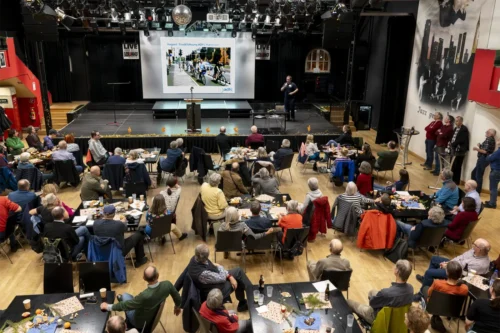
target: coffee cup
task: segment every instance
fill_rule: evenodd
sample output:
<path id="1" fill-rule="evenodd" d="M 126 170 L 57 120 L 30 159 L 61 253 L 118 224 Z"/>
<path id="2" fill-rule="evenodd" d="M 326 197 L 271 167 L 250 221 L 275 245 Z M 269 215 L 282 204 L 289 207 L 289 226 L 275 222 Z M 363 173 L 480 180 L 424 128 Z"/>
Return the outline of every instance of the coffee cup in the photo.
<path id="1" fill-rule="evenodd" d="M 104 299 L 106 298 L 106 288 L 102 288 L 99 290 L 101 298 Z"/>
<path id="2" fill-rule="evenodd" d="M 285 203 L 287 198 L 287 196 L 285 195 L 283 195 L 282 198 L 283 203 Z"/>
<path id="3" fill-rule="evenodd" d="M 140 197 L 140 201 L 144 201 L 144 195 L 141 194 Z"/>
<path id="4" fill-rule="evenodd" d="M 133 197 L 131 196 L 127 198 L 129 199 L 128 200 L 129 204 L 132 204 L 134 201 Z"/>
<path id="5" fill-rule="evenodd" d="M 28 310 L 31 308 L 31 300 L 29 299 L 25 299 L 23 302 L 24 307 L 27 311 Z"/>

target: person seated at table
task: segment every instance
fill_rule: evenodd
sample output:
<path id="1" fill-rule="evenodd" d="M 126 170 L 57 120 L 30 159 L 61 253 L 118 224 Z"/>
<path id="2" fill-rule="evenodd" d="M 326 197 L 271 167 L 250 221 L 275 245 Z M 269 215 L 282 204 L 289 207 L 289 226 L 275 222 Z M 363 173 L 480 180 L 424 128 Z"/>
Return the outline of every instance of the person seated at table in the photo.
<path id="1" fill-rule="evenodd" d="M 104 147 L 100 141 L 101 136 L 99 132 L 97 131 L 92 131 L 91 134 L 91 138 L 88 142 L 88 146 L 94 161 L 97 165 L 104 165 L 109 157 L 110 154 L 108 152 Z"/>
<path id="2" fill-rule="evenodd" d="M 19 133 L 14 129 L 10 129 L 8 132 L 8 137 L 5 141 L 5 144 L 8 150 L 9 154 L 14 155 L 20 155 L 23 151 L 24 147 L 23 143 L 19 137 Z"/>
<path id="3" fill-rule="evenodd" d="M 118 303 L 114 304 L 109 304 L 105 302 L 101 302 L 100 309 L 103 311 L 124 311 L 127 321 L 135 328 L 141 329 L 146 325 L 151 324 L 160 305 L 171 295 L 174 302 L 174 315 L 178 316 L 181 312 L 181 296 L 169 280 L 159 282 L 159 272 L 155 266 L 149 266 L 144 270 L 143 279 L 147 284 L 147 288 L 135 297 L 128 293 L 117 295 Z"/>
<path id="4" fill-rule="evenodd" d="M 359 192 L 362 195 L 367 195 L 369 191 L 370 192 L 373 191 L 372 182 L 372 172 L 371 165 L 367 162 L 365 161 L 361 163 L 359 170 L 359 174 L 356 180 L 356 184 Z"/>
<path id="5" fill-rule="evenodd" d="M 312 177 L 308 179 L 307 184 L 309 188 L 310 191 L 306 193 L 305 199 L 303 204 L 302 207 L 301 211 L 304 211 L 309 205 L 311 203 L 315 200 L 319 198 L 323 197 L 322 191 L 319 188 L 319 183 L 317 178 L 316 177 Z"/>
<path id="6" fill-rule="evenodd" d="M 500 333 L 500 278 L 494 281 L 489 290 L 491 295 L 490 299 L 477 299 L 473 301 L 468 310 L 466 317 L 466 329 L 468 332 L 483 333 Z"/>
<path id="7" fill-rule="evenodd" d="M 400 169 L 399 171 L 399 175 L 400 179 L 397 181 L 393 183 L 391 183 L 388 181 L 386 186 L 382 186 L 377 184 L 374 184 L 374 189 L 381 191 L 391 191 L 392 193 L 392 188 L 395 188 L 396 191 L 404 191 L 407 187 L 409 183 L 409 175 L 408 171 L 404 169 Z"/>
<path id="8" fill-rule="evenodd" d="M 305 153 L 308 157 L 309 162 L 310 161 L 318 161 L 320 158 L 320 151 L 317 146 L 317 143 L 314 142 L 314 137 L 311 133 L 306 136 L 305 149 Z"/>
<path id="9" fill-rule="evenodd" d="M 101 182 L 101 172 L 99 166 L 94 166 L 90 168 L 90 172 L 85 174 L 82 181 L 80 197 L 81 197 L 82 201 L 98 200 L 100 196 L 103 196 L 108 193 L 107 182 Z"/>
<path id="10" fill-rule="evenodd" d="M 146 235 L 151 236 L 152 228 L 153 224 L 156 219 L 170 215 L 172 211 L 168 211 L 163 194 L 158 194 L 154 196 L 154 197 L 150 207 L 146 215 L 146 220 L 147 224 L 145 230 Z M 171 224 L 171 232 L 181 241 L 187 237 L 187 233 L 182 233 L 176 225 L 177 224 Z M 161 240 L 162 244 L 163 244 L 167 241 L 164 235 Z"/>
<path id="11" fill-rule="evenodd" d="M 73 134 L 66 134 L 64 138 L 64 142 L 65 140 L 67 144 L 67 151 L 71 153 L 73 153 L 79 151 L 80 151 L 80 149 L 79 145 L 75 143 L 75 138 Z"/>
<path id="12" fill-rule="evenodd" d="M 275 153 L 271 152 L 270 155 L 272 156 L 274 165 L 276 170 L 279 170 L 282 161 L 285 156 L 292 155 L 294 154 L 292 149 L 290 147 L 290 142 L 287 138 L 282 141 L 281 149 L 280 147 Z"/>
<path id="13" fill-rule="evenodd" d="M 473 197 L 464 197 L 460 206 L 463 210 L 458 213 L 453 219 L 449 225 L 448 223 L 447 229 L 444 236 L 448 239 L 455 241 L 459 241 L 462 237 L 464 231 L 469 223 L 473 222 L 478 220 L 478 215 L 476 211 L 476 203 Z"/>
<path id="14" fill-rule="evenodd" d="M 239 163 L 233 162 L 230 170 L 224 170 L 222 174 L 223 184 L 223 191 L 226 199 L 230 199 L 234 197 L 240 197 L 248 193 L 248 191 L 244 185 L 241 177 L 239 171 Z"/>
<path id="15" fill-rule="evenodd" d="M 392 214 L 394 209 L 391 203 L 391 199 L 389 195 L 385 193 L 386 194 L 381 195 L 378 199 L 373 202 L 375 202 L 374 209 L 379 211 L 383 213 L 384 214 Z"/>
<path id="16" fill-rule="evenodd" d="M 20 156 L 19 163 L 17 164 L 17 168 L 20 169 L 27 169 L 36 168 L 36 166 L 30 162 L 31 156 L 32 155 L 28 152 L 23 152 Z M 49 172 L 42 172 L 42 176 L 44 181 L 48 181 L 52 179 L 53 177 L 53 173 Z"/>
<path id="17" fill-rule="evenodd" d="M 475 210 L 478 215 L 480 214 L 481 204 L 482 204 L 479 193 L 477 191 L 477 182 L 473 180 L 467 180 L 465 183 L 464 189 L 465 193 L 465 197 L 469 197 L 473 199 L 475 202 Z M 451 213 L 455 215 L 465 210 L 462 202 L 459 206 L 455 206 L 451 212 Z"/>
<path id="18" fill-rule="evenodd" d="M 13 202 L 17 204 L 24 209 L 26 205 L 34 201 L 37 197 L 35 193 L 30 191 L 30 183 L 27 179 L 22 179 L 17 182 L 18 190 L 10 192 L 8 195 L 8 199 Z M 22 213 L 20 213 L 17 220 L 20 221 L 22 217 Z"/>
<path id="19" fill-rule="evenodd" d="M 176 166 L 177 159 L 181 156 L 185 155 L 184 154 L 182 150 L 178 148 L 178 144 L 177 141 L 171 141 L 170 144 L 170 149 L 167 150 L 167 156 L 166 158 L 162 157 L 160 157 L 159 166 L 160 166 L 159 170 L 167 172 L 172 172 L 175 170 Z"/>
<path id="20" fill-rule="evenodd" d="M 30 215 L 39 215 L 43 224 L 53 222 L 52 209 L 56 207 L 61 206 L 61 202 L 56 196 L 56 195 L 51 193 L 43 197 L 41 201 L 41 206 L 40 206 L 29 211 Z M 67 211 L 65 210 L 64 218 L 66 221 L 70 217 Z"/>
<path id="21" fill-rule="evenodd" d="M 247 331 L 251 331 L 249 320 L 239 320 L 237 315 L 233 313 L 229 313 L 225 308 L 223 304 L 223 295 L 220 289 L 214 288 L 208 293 L 207 300 L 201 304 L 199 313 L 203 317 L 215 325 L 219 333 L 246 333 Z"/>
<path id="22" fill-rule="evenodd" d="M 335 159 L 332 164 L 331 170 L 331 174 L 332 176 L 335 174 L 337 166 L 340 163 L 338 162 L 343 162 L 350 161 L 350 159 L 348 156 L 349 152 L 347 148 L 342 148 L 340 151 L 340 156 Z"/>
<path id="23" fill-rule="evenodd" d="M 55 161 L 61 161 L 72 160 L 78 173 L 82 173 L 83 171 L 83 167 L 79 165 L 76 164 L 76 159 L 72 153 L 67 150 L 68 145 L 67 145 L 66 141 L 63 140 L 58 143 L 58 150 L 54 151 L 52 154 L 52 159 Z"/>
<path id="24" fill-rule="evenodd" d="M 446 279 L 440 279 L 434 280 L 430 287 L 423 287 L 421 296 L 426 299 L 427 303 L 430 299 L 433 291 L 435 291 L 447 294 L 453 295 L 468 296 L 468 286 L 461 281 L 462 274 L 463 270 L 461 265 L 455 261 L 450 261 L 446 266 Z"/>
<path id="25" fill-rule="evenodd" d="M 405 313 L 405 325 L 407 326 L 409 333 L 431 333 L 428 329 L 430 324 L 430 319 L 427 313 L 421 308 L 417 306 L 410 306 L 410 307 L 407 313 Z"/>
<path id="26" fill-rule="evenodd" d="M 91 235 L 86 226 L 81 226 L 75 229 L 74 229 L 72 225 L 65 223 L 64 219 L 68 218 L 67 213 L 64 208 L 60 206 L 57 206 L 51 209 L 51 214 L 53 218 L 52 222 L 45 223 L 43 233 L 42 231 L 42 236 L 50 239 L 55 239 L 59 238 L 65 241 L 65 243 L 69 246 L 71 258 L 78 261 L 81 257 L 81 253 L 87 251 L 87 246 Z"/>
<path id="27" fill-rule="evenodd" d="M 221 181 L 221 175 L 217 173 L 212 173 L 209 178 L 209 183 L 203 183 L 200 190 L 201 198 L 205 206 L 206 211 L 210 220 L 219 220 L 225 218 L 225 208 L 229 205 L 222 190 L 218 187 Z M 217 224 L 217 230 L 215 224 L 213 229 L 218 231 L 218 226 Z"/>
<path id="28" fill-rule="evenodd" d="M 489 242 L 484 239 L 480 238 L 473 243 L 473 248 L 459 256 L 458 256 L 451 260 L 459 263 L 462 266 L 463 270 L 467 264 L 469 270 L 475 270 L 478 275 L 486 274 L 489 271 L 490 261 L 488 254 L 491 248 Z M 431 286 L 435 279 L 446 279 L 446 273 L 445 269 L 450 260 L 446 258 L 438 256 L 433 256 L 431 260 L 428 268 L 423 276 L 418 274 L 416 276 L 417 280 L 422 283 L 422 287 Z"/>
<path id="29" fill-rule="evenodd" d="M 259 239 L 265 237 L 265 236 L 274 232 L 274 228 L 270 228 L 266 230 L 262 230 L 266 232 L 254 233 L 252 230 L 246 223 L 240 220 L 238 209 L 234 207 L 227 207 L 226 212 L 225 221 L 219 226 L 219 231 L 241 231 L 244 236 L 250 236 L 255 239 Z"/>
<path id="30" fill-rule="evenodd" d="M 384 160 L 387 159 L 393 159 L 398 157 L 399 153 L 399 151 L 395 142 L 390 140 L 387 144 L 388 150 L 384 151 L 381 151 L 377 153 L 378 157 L 376 161 L 375 162 L 375 167 L 378 168 L 382 165 Z"/>
<path id="31" fill-rule="evenodd" d="M 257 150 L 257 156 L 256 161 L 266 161 L 270 162 L 271 160 L 267 153 L 266 148 L 264 147 L 259 147 Z"/>
<path id="32" fill-rule="evenodd" d="M 36 148 L 39 152 L 44 150 L 43 145 L 38 135 L 37 134 L 37 130 L 33 125 L 32 127 L 31 125 L 27 127 L 27 134 L 26 140 L 28 144 L 28 147 L 32 148 Z"/>
<path id="33" fill-rule="evenodd" d="M 457 185 L 452 180 L 453 176 L 453 172 L 448 169 L 444 169 L 441 173 L 442 186 L 433 196 L 434 201 L 438 203 L 442 206 L 445 211 L 451 211 L 458 201 L 459 197 L 459 189 Z"/>
<path id="34" fill-rule="evenodd" d="M 278 238 L 281 243 L 284 244 L 286 236 L 287 230 L 291 228 L 303 228 L 302 220 L 302 216 L 299 212 L 299 206 L 297 200 L 289 200 L 286 205 L 287 214 L 281 213 L 280 214 L 278 222 L 278 226 L 282 228 L 283 231 L 278 232 Z"/>
<path id="35" fill-rule="evenodd" d="M 442 208 L 437 206 L 433 206 L 428 213 L 428 218 L 423 220 L 419 223 L 412 225 L 397 220 L 397 231 L 399 236 L 406 235 L 408 238 L 408 247 L 414 248 L 419 241 L 422 234 L 425 228 L 437 228 L 445 226 L 448 223 L 445 219 L 445 214 Z"/>
<path id="36" fill-rule="evenodd" d="M 184 153 L 186 149 L 183 144 L 184 144 L 184 140 L 181 138 L 177 138 L 176 140 L 178 147 L 178 149 L 182 150 Z"/>
<path id="37" fill-rule="evenodd" d="M 133 163 L 144 164 L 144 159 L 143 159 L 139 157 L 139 153 L 136 151 L 131 151 L 128 155 L 125 164 L 129 164 Z"/>
<path id="38" fill-rule="evenodd" d="M 52 140 L 56 138 L 58 134 L 57 130 L 54 129 L 50 129 L 48 135 L 44 137 L 43 142 L 44 148 L 48 150 L 52 150 L 55 146 L 55 145 Z"/>
<path id="39" fill-rule="evenodd" d="M 116 315 L 109 318 L 106 324 L 106 332 L 109 333 L 139 333 L 138 329 L 133 328 L 129 330 L 127 330 L 126 320 L 123 317 Z"/>
<path id="40" fill-rule="evenodd" d="M 365 197 L 359 194 L 356 184 L 353 182 L 349 182 L 346 187 L 345 193 L 340 195 L 336 198 L 332 209 L 337 207 L 337 212 L 335 217 L 332 217 L 334 220 L 339 219 L 343 221 L 347 219 L 351 205 L 354 206 L 355 211 L 358 217 L 363 213 L 363 209 L 361 208 L 361 204 L 367 204 L 374 203 L 374 200 Z"/>
<path id="41" fill-rule="evenodd" d="M 15 230 L 15 226 L 14 221 L 9 221 L 8 218 L 10 212 L 15 213 L 19 213 L 22 211 L 22 207 L 8 199 L 8 198 L 4 196 L 0 196 L 0 241 L 3 242 L 8 236 L 10 243 L 10 251 L 15 252 L 21 247 L 16 240 L 14 232 Z"/>
<path id="42" fill-rule="evenodd" d="M 239 312 L 247 311 L 249 307 L 245 298 L 245 290 L 247 286 L 251 286 L 251 283 L 242 269 L 238 267 L 228 271 L 222 266 L 218 264 L 213 264 L 209 259 L 210 251 L 207 244 L 203 243 L 196 246 L 194 254 L 187 267 L 187 271 L 193 282 L 201 294 L 201 300 L 214 288 L 219 289 L 222 293 L 224 298 L 229 297 L 234 291 L 238 301 L 237 310 Z"/>
<path id="43" fill-rule="evenodd" d="M 369 144 L 368 143 L 364 143 L 362 147 L 362 152 L 356 156 L 355 162 L 356 168 L 356 173 L 360 166 L 363 161 L 370 163 L 370 166 L 374 165 L 375 161 L 375 157 L 373 156 L 371 148 Z"/>
<path id="44" fill-rule="evenodd" d="M 138 158 L 138 152 L 131 152 L 127 161 L 125 165 L 124 187 L 126 183 L 134 183 L 138 182 L 143 183 L 148 187 L 150 187 L 152 183 L 148 172 L 144 164 L 143 160 Z"/>
<path id="45" fill-rule="evenodd" d="M 335 147 L 343 145 L 348 145 L 352 146 L 354 145 L 354 141 L 352 136 L 352 132 L 349 125 L 343 125 L 342 129 L 343 133 L 335 140 L 329 140 L 326 145 L 329 146 L 334 145 Z"/>
<path id="46" fill-rule="evenodd" d="M 57 198 L 57 194 L 59 190 L 59 187 L 55 184 L 51 183 L 47 183 L 42 187 L 42 191 L 39 198 L 43 198 L 49 194 L 54 194 Z M 58 198 L 61 206 L 66 210 L 70 218 L 74 215 L 74 210 L 63 202 L 60 198 Z"/>
<path id="47" fill-rule="evenodd" d="M 326 258 L 321 259 L 317 262 L 309 261 L 307 263 L 307 268 L 309 276 L 311 282 L 320 281 L 323 271 L 327 270 L 340 271 L 344 271 L 351 270 L 350 262 L 346 259 L 340 257 L 343 250 L 343 246 L 342 242 L 338 239 L 332 239 L 329 245 L 330 253 Z"/>
<path id="48" fill-rule="evenodd" d="M 264 137 L 262 134 L 258 133 L 258 129 L 255 125 L 250 128 L 251 132 L 251 134 L 246 138 L 245 142 L 245 146 L 247 147 L 251 146 L 252 143 L 260 143 L 264 144 Z"/>
<path id="49" fill-rule="evenodd" d="M 123 151 L 121 148 L 117 147 L 114 150 L 114 154 L 107 159 L 106 164 L 118 164 L 123 165 L 126 163 L 126 159 L 123 156 Z"/>
<path id="50" fill-rule="evenodd" d="M 220 128 L 220 132 L 215 138 L 216 143 L 218 146 L 223 159 L 225 160 L 225 155 L 230 152 L 231 148 L 231 144 L 230 144 L 228 136 L 226 134 L 226 127 L 222 126 Z"/>
<path id="51" fill-rule="evenodd" d="M 104 218 L 95 220 L 93 225 L 94 235 L 98 237 L 112 237 L 119 243 L 122 250 L 122 254 L 125 256 L 129 253 L 132 248 L 134 248 L 135 256 L 135 267 L 139 267 L 147 262 L 147 258 L 144 253 L 144 235 L 139 231 L 134 232 L 131 236 L 125 238 L 123 233 L 127 232 L 127 225 L 126 221 L 118 221 L 114 220 L 116 209 L 114 205 L 106 205 L 103 209 Z"/>
<path id="52" fill-rule="evenodd" d="M 178 183 L 177 177 L 173 176 L 169 176 L 166 181 L 167 188 L 159 193 L 163 196 L 165 201 L 166 209 L 175 215 L 176 208 L 180 197 L 182 188 Z"/>
<path id="53" fill-rule="evenodd" d="M 269 218 L 268 219 L 265 215 L 261 215 L 261 205 L 259 201 L 253 200 L 250 204 L 250 210 L 252 214 L 245 222 L 247 226 L 251 229 L 256 233 L 258 233 L 268 229 L 272 227 L 272 224 Z"/>
<path id="54" fill-rule="evenodd" d="M 280 194 L 278 181 L 277 181 L 276 177 L 271 177 L 267 168 L 262 167 L 251 179 L 252 181 L 253 187 L 255 191 L 255 195 L 265 194 L 268 195 L 273 196 L 277 194 Z M 225 185 L 225 179 L 224 182 Z"/>
<path id="55" fill-rule="evenodd" d="M 357 314 L 369 323 L 373 323 L 379 311 L 384 307 L 401 307 L 412 303 L 413 295 L 413 285 L 406 283 L 412 271 L 411 263 L 407 260 L 398 260 L 395 265 L 393 272 L 395 276 L 395 280 L 389 288 L 385 288 L 377 292 L 376 290 L 371 290 L 368 294 L 369 305 L 365 305 L 351 299 L 347 300 L 349 307 Z"/>

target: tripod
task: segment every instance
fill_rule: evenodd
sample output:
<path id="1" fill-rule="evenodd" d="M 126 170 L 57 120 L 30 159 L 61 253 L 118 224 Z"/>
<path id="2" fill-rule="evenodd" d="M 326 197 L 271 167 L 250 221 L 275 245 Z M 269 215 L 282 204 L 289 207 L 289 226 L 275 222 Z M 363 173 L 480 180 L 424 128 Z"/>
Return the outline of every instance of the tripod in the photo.
<path id="1" fill-rule="evenodd" d="M 118 123 L 116 117 L 116 110 L 115 91 L 115 87 L 118 85 L 127 85 L 131 83 L 130 81 L 126 82 L 119 82 L 107 83 L 107 84 L 112 86 L 114 106 L 113 107 L 114 118 L 114 122 L 110 123 L 105 124 L 107 125 L 118 126 L 121 126 L 121 123 Z"/>

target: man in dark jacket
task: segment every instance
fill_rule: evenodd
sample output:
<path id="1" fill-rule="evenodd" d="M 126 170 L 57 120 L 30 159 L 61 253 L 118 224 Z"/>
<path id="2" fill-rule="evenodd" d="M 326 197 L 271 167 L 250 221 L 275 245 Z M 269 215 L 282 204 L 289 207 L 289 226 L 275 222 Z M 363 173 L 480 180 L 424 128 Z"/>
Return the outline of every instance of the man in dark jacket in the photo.
<path id="1" fill-rule="evenodd" d="M 469 133 L 467 127 L 463 123 L 463 117 L 457 115 L 455 122 L 456 126 L 451 140 L 449 144 L 451 154 L 455 155 L 455 159 L 451 169 L 453 173 L 453 180 L 456 184 L 460 184 L 462 167 L 463 162 L 466 154 L 469 149 Z"/>
<path id="2" fill-rule="evenodd" d="M 223 125 L 220 129 L 220 133 L 217 135 L 215 139 L 218 146 L 223 159 L 225 160 L 225 155 L 230 151 L 231 147 L 228 136 L 224 133 L 226 133 L 226 129 Z"/>
<path id="3" fill-rule="evenodd" d="M 170 149 L 167 150 L 167 157 L 165 158 L 161 157 L 159 163 L 160 169 L 163 171 L 167 172 L 171 172 L 175 170 L 177 160 L 180 156 L 184 154 L 182 150 L 178 148 L 178 144 L 177 141 L 174 141 L 170 142 Z"/>
<path id="4" fill-rule="evenodd" d="M 151 180 L 147 170 L 144 164 L 136 162 L 132 163 L 127 163 L 125 166 L 125 174 L 126 172 L 125 181 L 128 182 L 141 182 L 145 183 L 148 187 L 151 185 Z"/>
<path id="5" fill-rule="evenodd" d="M 273 163 L 275 167 L 276 170 L 279 170 L 279 168 L 284 157 L 291 154 L 293 155 L 293 151 L 290 147 L 290 142 L 287 138 L 282 141 L 282 145 L 281 148 L 277 150 L 275 154 L 273 156 Z"/>
<path id="6" fill-rule="evenodd" d="M 250 205 L 250 210 L 252 215 L 249 219 L 245 221 L 246 225 L 253 231 L 257 233 L 262 232 L 272 227 L 271 221 L 266 217 L 260 215 L 261 210 L 261 206 L 259 201 L 253 200 Z"/>

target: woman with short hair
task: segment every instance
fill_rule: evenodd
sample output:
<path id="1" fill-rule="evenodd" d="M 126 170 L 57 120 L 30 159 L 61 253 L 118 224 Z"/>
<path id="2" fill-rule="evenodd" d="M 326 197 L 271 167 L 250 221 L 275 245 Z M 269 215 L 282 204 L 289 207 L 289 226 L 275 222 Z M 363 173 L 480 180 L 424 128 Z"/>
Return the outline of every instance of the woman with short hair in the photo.
<path id="1" fill-rule="evenodd" d="M 75 143 L 75 138 L 73 134 L 67 134 L 66 136 L 65 134 L 64 140 L 67 144 L 67 151 L 72 153 L 75 152 L 80 151 L 80 149 L 79 145 Z"/>
<path id="2" fill-rule="evenodd" d="M 270 157 L 268 155 L 265 147 L 259 147 L 257 150 L 257 157 L 256 161 L 271 161 Z"/>
<path id="3" fill-rule="evenodd" d="M 251 179 L 256 195 L 265 194 L 272 196 L 277 195 L 275 194 L 280 194 L 278 181 L 275 177 L 271 177 L 267 168 L 262 167 Z"/>
<path id="4" fill-rule="evenodd" d="M 367 195 L 369 191 L 370 192 L 373 191 L 372 178 L 372 170 L 371 166 L 368 162 L 364 161 L 363 161 L 360 166 L 359 170 L 359 174 L 357 178 L 356 183 L 358 190 L 361 195 Z"/>
<path id="5" fill-rule="evenodd" d="M 169 212 L 165 203 L 165 200 L 162 194 L 157 194 L 154 198 L 148 211 L 146 215 L 146 220 L 147 224 L 145 229 L 145 233 L 149 236 L 151 235 L 153 224 L 155 220 L 168 215 L 173 212 Z M 171 232 L 181 241 L 187 237 L 187 233 L 182 233 L 179 229 L 175 224 L 171 224 Z M 166 238 L 163 236 L 161 240 L 162 244 L 166 242 Z"/>
<path id="6" fill-rule="evenodd" d="M 478 215 L 476 211 L 476 203 L 474 198 L 470 197 L 463 197 L 462 203 L 464 211 L 460 211 L 453 219 L 451 223 L 449 224 L 445 233 L 445 237 L 451 240 L 455 241 L 459 241 L 462 237 L 463 233 L 467 227 L 468 224 L 478 220 Z"/>
<path id="7" fill-rule="evenodd" d="M 291 228 L 303 228 L 302 220 L 302 216 L 299 212 L 299 203 L 295 200 L 291 200 L 287 202 L 287 215 L 281 213 L 278 221 L 278 225 L 284 230 L 278 234 L 278 238 L 283 244 L 286 237 L 287 230 Z"/>
<path id="8" fill-rule="evenodd" d="M 306 193 L 305 199 L 303 205 L 303 210 L 305 210 L 311 202 L 323 196 L 322 192 L 319 188 L 319 183 L 317 178 L 316 177 L 312 177 L 308 179 L 307 184 L 310 190 L 310 191 Z"/>
<path id="9" fill-rule="evenodd" d="M 429 210 L 428 214 L 428 218 L 415 225 L 411 225 L 400 221 L 396 221 L 397 225 L 397 230 L 399 235 L 408 235 L 408 247 L 415 248 L 425 228 L 437 228 L 446 226 L 449 222 L 445 220 L 445 214 L 442 208 L 438 206 L 434 206 Z"/>
<path id="10" fill-rule="evenodd" d="M 430 319 L 428 315 L 424 310 L 417 306 L 410 306 L 410 307 L 407 313 L 405 313 L 405 323 L 410 333 L 429 333 L 428 329 L 430 323 Z"/>
<path id="11" fill-rule="evenodd" d="M 359 194 L 357 186 L 354 182 L 348 182 L 345 193 L 341 194 L 336 198 L 332 208 L 332 212 L 336 210 L 336 215 L 331 217 L 334 229 L 350 234 L 354 232 L 355 224 L 363 212 L 364 211 L 361 206 L 363 204 L 373 204 L 375 201 Z"/>

